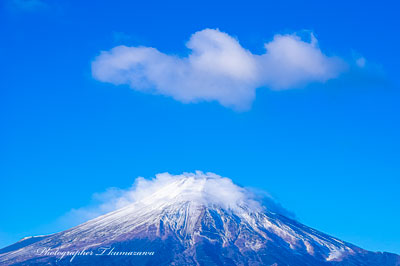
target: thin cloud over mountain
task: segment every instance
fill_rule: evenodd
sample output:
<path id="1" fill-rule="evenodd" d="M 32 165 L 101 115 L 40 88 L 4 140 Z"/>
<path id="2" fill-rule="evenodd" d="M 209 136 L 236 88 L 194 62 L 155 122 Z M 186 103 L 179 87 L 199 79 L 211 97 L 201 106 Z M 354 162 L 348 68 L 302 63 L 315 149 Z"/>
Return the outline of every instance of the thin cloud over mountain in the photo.
<path id="1" fill-rule="evenodd" d="M 240 209 L 243 204 L 256 211 L 262 209 L 262 205 L 270 211 L 290 217 L 294 217 L 293 213 L 285 209 L 278 203 L 266 192 L 238 186 L 230 179 L 210 172 L 206 173 L 197 170 L 195 173 L 183 173 L 178 175 L 174 175 L 167 173 L 156 174 L 154 178 L 150 179 L 146 179 L 142 177 L 138 177 L 130 188 L 123 189 L 112 187 L 101 193 L 95 193 L 92 197 L 93 203 L 89 206 L 73 209 L 59 219 L 59 223 L 68 226 L 73 226 L 104 214 L 144 200 L 143 204 L 150 204 L 145 201 L 156 196 L 158 200 L 167 202 L 185 200 L 193 200 L 201 202 L 205 205 L 219 205 L 226 209 L 230 209 L 235 210 Z M 167 187 L 171 188 L 170 193 L 164 194 L 159 192 Z M 186 181 L 185 186 L 180 186 L 178 183 Z"/>

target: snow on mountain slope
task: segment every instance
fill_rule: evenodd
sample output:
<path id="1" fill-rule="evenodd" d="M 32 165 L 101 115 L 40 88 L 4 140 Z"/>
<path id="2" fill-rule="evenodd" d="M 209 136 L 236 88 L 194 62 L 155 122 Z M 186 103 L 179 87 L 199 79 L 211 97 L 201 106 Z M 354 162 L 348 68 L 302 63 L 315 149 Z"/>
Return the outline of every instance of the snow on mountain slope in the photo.
<path id="1" fill-rule="evenodd" d="M 64 259 L 57 262 L 54 256 L 45 256 L 38 254 L 38 250 L 45 248 L 64 250 L 94 250 L 107 246 L 122 249 L 150 250 L 155 252 L 155 257 L 137 258 L 112 258 L 113 262 L 121 265 L 244 265 L 317 265 L 400 265 L 400 257 L 394 254 L 369 252 L 303 225 L 274 211 L 274 208 L 264 205 L 249 191 L 233 184 L 231 180 L 209 173 L 196 172 L 195 174 L 185 174 L 177 176 L 166 174 L 159 175 L 153 180 L 139 180 L 129 197 L 133 202 L 122 208 L 106 214 L 70 229 L 44 238 L 27 246 L 0 255 L 0 265 L 40 265 L 44 263 L 56 263 L 66 265 L 69 261 Z M 90 265 L 109 265 L 110 260 L 105 261 L 95 256 L 77 257 L 72 263 Z"/>

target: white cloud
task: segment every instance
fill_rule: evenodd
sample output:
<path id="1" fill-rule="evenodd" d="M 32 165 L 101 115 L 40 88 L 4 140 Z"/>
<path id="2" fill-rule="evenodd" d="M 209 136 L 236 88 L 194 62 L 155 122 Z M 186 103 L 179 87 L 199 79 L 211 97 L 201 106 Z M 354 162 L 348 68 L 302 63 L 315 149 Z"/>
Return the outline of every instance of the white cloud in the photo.
<path id="1" fill-rule="evenodd" d="M 267 52 L 259 57 L 260 75 L 260 79 L 263 79 L 263 84 L 274 89 L 286 89 L 293 88 L 297 86 L 312 82 L 323 82 L 336 77 L 345 69 L 346 65 L 339 57 L 329 57 L 323 54 L 319 48 L 317 40 L 311 32 L 311 42 L 306 42 L 296 35 L 275 35 L 274 40 L 264 45 Z"/>
<path id="2" fill-rule="evenodd" d="M 276 90 L 296 88 L 312 82 L 323 82 L 336 77 L 347 68 L 346 62 L 337 57 L 331 57 L 324 54 L 318 46 L 318 42 L 312 33 L 310 35 L 311 39 L 308 43 L 295 34 L 281 35 L 275 35 L 272 41 L 264 45 L 266 50 L 264 54 L 257 55 L 242 47 L 238 40 L 221 31 L 213 29 L 206 29 L 193 34 L 186 45 L 192 52 L 186 57 L 165 54 L 154 48 L 148 47 L 136 47 L 118 46 L 108 51 L 103 51 L 92 63 L 92 74 L 95 79 L 117 85 L 127 84 L 135 90 L 169 96 L 184 103 L 203 101 L 217 101 L 224 106 L 240 110 L 249 108 L 255 97 L 256 89 L 260 87 L 266 87 Z"/>
<path id="3" fill-rule="evenodd" d="M 193 173 L 184 173 L 180 175 L 172 175 L 168 173 L 157 174 L 154 179 L 146 179 L 142 177 L 138 177 L 129 189 L 110 188 L 103 193 L 97 193 L 93 195 L 93 205 L 72 210 L 61 218 L 61 224 L 72 226 L 86 221 L 112 211 L 122 208 L 130 204 L 141 201 L 142 204 L 147 204 L 153 206 L 162 203 L 169 203 L 179 201 L 194 201 L 199 202 L 205 205 L 211 204 L 215 204 L 226 209 L 236 210 L 243 204 L 255 210 L 259 210 L 265 207 L 271 211 L 280 213 L 289 216 L 293 216 L 273 200 L 268 194 L 235 185 L 231 179 L 217 175 L 213 173 L 204 173 L 200 171 Z"/>

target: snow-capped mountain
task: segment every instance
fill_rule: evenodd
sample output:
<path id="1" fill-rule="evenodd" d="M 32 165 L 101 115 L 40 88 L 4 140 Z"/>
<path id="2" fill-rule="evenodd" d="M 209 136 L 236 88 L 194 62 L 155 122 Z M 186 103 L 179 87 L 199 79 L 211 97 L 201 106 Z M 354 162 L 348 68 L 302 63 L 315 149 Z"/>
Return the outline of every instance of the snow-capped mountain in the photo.
<path id="1" fill-rule="evenodd" d="M 0 265 L 165 265 L 352 265 L 400 265 L 400 256 L 390 253 L 370 252 L 315 230 L 281 214 L 274 207 L 264 205 L 247 190 L 236 185 L 229 179 L 220 177 L 214 174 L 205 174 L 198 172 L 194 174 L 186 174 L 178 176 L 160 175 L 153 181 L 140 180 L 131 196 L 135 201 L 122 208 L 111 212 L 65 231 L 47 236 L 26 238 L 0 251 Z M 62 252 L 71 252 L 63 257 Z M 82 252 L 74 256 L 72 252 Z"/>

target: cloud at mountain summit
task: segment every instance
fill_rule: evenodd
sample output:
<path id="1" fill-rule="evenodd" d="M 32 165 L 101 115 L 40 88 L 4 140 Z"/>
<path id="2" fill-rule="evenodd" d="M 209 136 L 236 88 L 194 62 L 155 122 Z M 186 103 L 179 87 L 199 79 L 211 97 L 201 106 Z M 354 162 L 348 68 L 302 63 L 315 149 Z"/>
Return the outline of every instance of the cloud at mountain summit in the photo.
<path id="1" fill-rule="evenodd" d="M 61 218 L 58 223 L 67 226 L 74 226 L 78 224 L 115 210 L 120 209 L 130 204 L 139 202 L 147 198 L 157 196 L 157 201 L 173 202 L 182 197 L 186 200 L 199 202 L 205 205 L 218 205 L 225 209 L 237 210 L 243 204 L 256 211 L 264 209 L 290 217 L 295 217 L 292 213 L 288 211 L 279 204 L 266 192 L 236 185 L 230 178 L 220 176 L 213 173 L 203 173 L 201 170 L 194 173 L 183 173 L 178 175 L 174 175 L 167 173 L 156 174 L 154 178 L 148 179 L 142 177 L 138 177 L 130 188 L 123 189 L 112 187 L 101 193 L 95 193 L 92 197 L 92 203 L 91 205 L 71 210 Z M 159 192 L 164 191 L 168 186 L 175 187 L 177 182 L 185 182 L 185 186 L 166 194 L 161 193 L 161 198 Z"/>
<path id="2" fill-rule="evenodd" d="M 271 41 L 264 44 L 265 54 L 255 54 L 241 46 L 237 39 L 217 29 L 204 29 L 193 34 L 186 45 L 190 52 L 188 56 L 167 55 L 155 48 L 142 46 L 130 47 L 121 45 L 100 53 L 92 63 L 92 75 L 97 80 L 117 85 L 126 84 L 138 91 L 169 96 L 180 102 L 187 103 L 203 101 L 216 101 L 224 106 L 239 110 L 245 110 L 250 107 L 255 98 L 257 88 L 264 87 L 274 90 L 280 90 L 297 88 L 315 82 L 323 82 L 337 77 L 348 68 L 347 63 L 341 58 L 324 54 L 318 46 L 318 42 L 312 32 L 309 36 L 309 41 L 304 40 L 296 34 L 275 35 Z"/>

